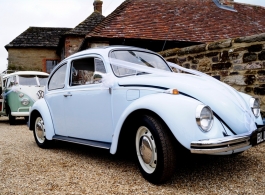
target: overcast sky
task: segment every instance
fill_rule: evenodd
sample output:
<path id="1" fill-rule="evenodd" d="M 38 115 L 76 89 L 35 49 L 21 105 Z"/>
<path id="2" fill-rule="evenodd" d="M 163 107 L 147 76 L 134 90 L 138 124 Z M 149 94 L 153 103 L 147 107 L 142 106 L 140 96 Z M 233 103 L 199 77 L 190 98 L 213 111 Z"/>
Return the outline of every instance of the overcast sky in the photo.
<path id="1" fill-rule="evenodd" d="M 93 4 L 94 0 L 0 0 L 0 68 L 0 73 L 7 68 L 7 62 L 8 54 L 4 46 L 6 45 L 18 36 L 30 26 L 45 27 L 68 27 L 73 28 L 89 16 L 93 11 Z M 115 8 L 121 4 L 125 0 L 103 0 L 103 15 L 106 16 L 112 12 Z M 265 0 L 234 0 L 237 2 L 260 5 L 265 7 Z"/>

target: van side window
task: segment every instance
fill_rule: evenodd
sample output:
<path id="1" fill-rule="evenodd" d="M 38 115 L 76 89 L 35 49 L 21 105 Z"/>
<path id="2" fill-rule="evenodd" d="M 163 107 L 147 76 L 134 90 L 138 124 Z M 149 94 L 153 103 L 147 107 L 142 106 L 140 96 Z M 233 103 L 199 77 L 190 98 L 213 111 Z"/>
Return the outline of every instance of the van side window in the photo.
<path id="1" fill-rule="evenodd" d="M 85 58 L 81 59 L 75 60 L 72 61 L 70 78 L 69 83 L 70 86 L 85 85 L 96 84 L 101 83 L 103 76 L 106 72 L 105 67 L 103 61 L 99 58 Z"/>
<path id="2" fill-rule="evenodd" d="M 63 65 L 57 69 L 51 77 L 48 84 L 48 90 L 60 89 L 64 88 L 65 84 L 66 69 L 67 65 L 68 64 L 65 64 Z"/>

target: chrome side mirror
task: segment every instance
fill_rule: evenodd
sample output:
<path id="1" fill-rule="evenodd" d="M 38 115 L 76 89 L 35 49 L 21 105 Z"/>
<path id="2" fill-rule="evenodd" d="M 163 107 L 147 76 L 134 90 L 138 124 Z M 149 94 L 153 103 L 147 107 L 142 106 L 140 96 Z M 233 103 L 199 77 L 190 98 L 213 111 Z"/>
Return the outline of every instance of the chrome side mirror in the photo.
<path id="1" fill-rule="evenodd" d="M 92 78 L 92 83 L 97 84 L 97 83 L 101 83 L 103 78 L 103 76 L 104 74 L 97 72 L 95 72 Z"/>

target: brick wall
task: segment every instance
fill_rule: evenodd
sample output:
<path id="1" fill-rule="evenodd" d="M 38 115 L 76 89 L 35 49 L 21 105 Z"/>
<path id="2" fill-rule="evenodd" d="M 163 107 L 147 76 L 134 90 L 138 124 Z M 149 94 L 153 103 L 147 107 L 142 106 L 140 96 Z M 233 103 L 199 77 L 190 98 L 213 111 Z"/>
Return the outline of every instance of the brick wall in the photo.
<path id="1" fill-rule="evenodd" d="M 178 49 L 170 49 L 159 53 L 169 61 L 176 63 L 184 67 L 201 71 L 213 76 L 230 85 L 239 91 L 252 95 L 252 96 L 260 98 L 262 112 L 265 113 L 265 33 L 262 34 L 240 38 L 223 40 L 216 42 L 194 46 Z"/>
<path id="2" fill-rule="evenodd" d="M 84 39 L 84 36 L 77 37 L 73 36 L 69 36 L 65 38 L 65 58 L 77 52 L 80 46 Z"/>
<path id="3" fill-rule="evenodd" d="M 9 48 L 8 51 L 8 69 L 11 70 L 32 70 L 45 71 L 44 63 L 46 59 L 60 60 L 59 56 L 56 54 L 56 50 L 54 49 L 46 49 L 40 48 L 42 49 L 34 48 Z"/>

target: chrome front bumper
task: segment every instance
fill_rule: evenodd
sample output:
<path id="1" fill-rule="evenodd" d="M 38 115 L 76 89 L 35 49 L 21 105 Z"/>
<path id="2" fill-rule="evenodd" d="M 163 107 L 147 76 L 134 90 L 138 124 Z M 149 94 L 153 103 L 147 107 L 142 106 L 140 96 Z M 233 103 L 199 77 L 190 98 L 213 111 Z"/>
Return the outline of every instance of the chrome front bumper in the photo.
<path id="1" fill-rule="evenodd" d="M 219 153 L 232 151 L 243 148 L 249 146 L 254 146 L 260 143 L 265 141 L 265 126 L 261 126 L 250 134 L 246 133 L 247 134 L 234 135 L 220 138 L 203 140 L 193 141 L 191 143 L 191 153 L 204 154 L 215 154 Z M 256 141 L 259 140 L 261 141 Z"/>

